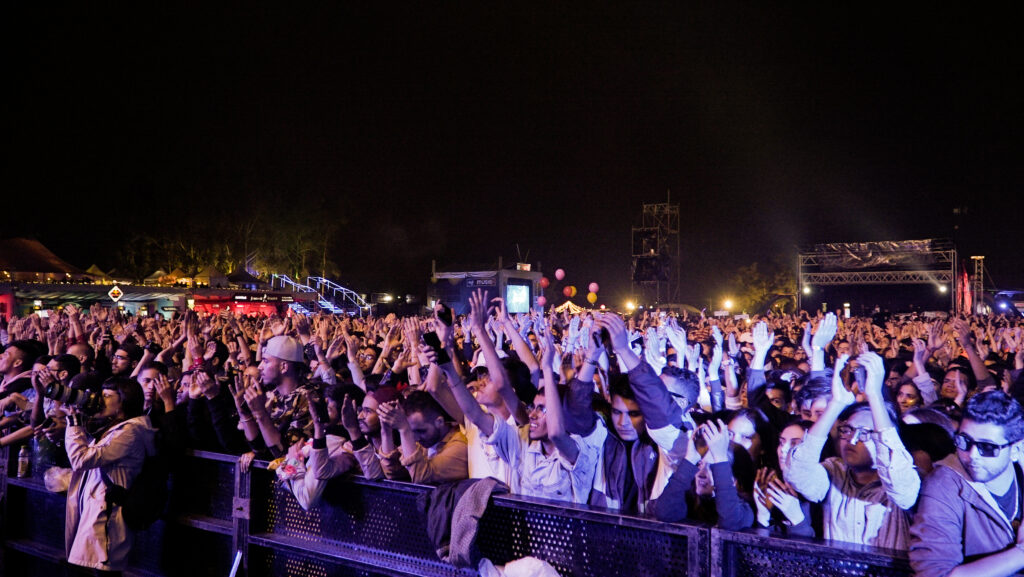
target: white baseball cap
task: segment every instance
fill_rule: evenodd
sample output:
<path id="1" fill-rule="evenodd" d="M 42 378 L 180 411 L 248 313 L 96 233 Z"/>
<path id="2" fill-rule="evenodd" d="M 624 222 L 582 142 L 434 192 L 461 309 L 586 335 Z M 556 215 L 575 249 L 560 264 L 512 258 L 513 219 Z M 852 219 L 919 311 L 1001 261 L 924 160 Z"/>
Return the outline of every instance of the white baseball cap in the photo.
<path id="1" fill-rule="evenodd" d="M 283 361 L 303 363 L 305 361 L 302 344 L 299 340 L 289 336 L 281 335 L 270 339 L 264 351 L 264 355 L 273 357 Z"/>

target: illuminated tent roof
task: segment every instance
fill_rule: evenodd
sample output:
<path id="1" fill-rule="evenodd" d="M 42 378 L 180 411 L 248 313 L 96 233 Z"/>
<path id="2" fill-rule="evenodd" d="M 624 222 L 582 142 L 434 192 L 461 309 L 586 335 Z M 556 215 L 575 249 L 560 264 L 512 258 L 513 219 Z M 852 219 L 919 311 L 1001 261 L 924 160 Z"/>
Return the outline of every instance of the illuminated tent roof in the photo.
<path id="1" fill-rule="evenodd" d="M 227 279 L 230 284 L 239 286 L 256 288 L 262 286 L 267 286 L 268 284 L 249 273 L 245 268 L 240 268 L 227 276 Z"/>
<path id="2" fill-rule="evenodd" d="M 566 310 L 573 315 L 581 313 L 587 311 L 584 308 L 574 304 L 571 300 L 566 300 L 565 302 L 555 308 L 554 310 L 559 313 L 565 312 Z"/>
<path id="3" fill-rule="evenodd" d="M 12 273 L 57 273 L 66 275 L 85 276 L 86 272 L 64 261 L 49 250 L 41 243 L 35 240 L 22 238 L 0 240 L 0 270 Z"/>
<path id="4" fill-rule="evenodd" d="M 144 283 L 149 284 L 155 284 L 159 283 L 161 279 L 166 277 L 167 273 L 162 269 L 158 269 L 144 279 Z"/>
<path id="5" fill-rule="evenodd" d="M 228 280 L 226 276 L 212 265 L 210 265 L 195 275 L 194 275 L 193 279 L 195 283 L 207 285 L 211 287 L 221 287 L 226 288 L 228 285 Z"/>
<path id="6" fill-rule="evenodd" d="M 100 279 L 109 279 L 113 277 L 104 272 L 95 264 L 92 264 L 85 272 L 96 277 Z"/>

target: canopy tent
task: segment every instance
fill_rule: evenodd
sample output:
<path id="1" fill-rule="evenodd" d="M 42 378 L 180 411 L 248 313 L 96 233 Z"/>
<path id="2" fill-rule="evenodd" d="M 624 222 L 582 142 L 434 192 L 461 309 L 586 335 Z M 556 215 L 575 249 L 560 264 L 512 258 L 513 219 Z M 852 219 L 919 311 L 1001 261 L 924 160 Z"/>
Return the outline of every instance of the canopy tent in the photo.
<path id="1" fill-rule="evenodd" d="M 194 283 L 205 285 L 214 288 L 226 288 L 229 284 L 226 276 L 212 265 L 209 265 L 193 277 Z"/>
<path id="2" fill-rule="evenodd" d="M 148 285 L 159 284 L 161 283 L 162 279 L 164 279 L 168 276 L 166 272 L 162 269 L 158 269 L 143 280 L 143 283 Z"/>
<path id="3" fill-rule="evenodd" d="M 249 290 L 257 290 L 268 287 L 268 283 L 259 279 L 251 274 L 244 268 L 240 268 L 235 271 L 226 277 L 230 285 Z"/>
<path id="4" fill-rule="evenodd" d="M 566 311 L 573 315 L 579 314 L 587 311 L 589 309 L 584 309 L 584 308 L 574 304 L 571 300 L 566 300 L 565 302 L 558 306 L 554 308 L 554 312 L 562 313 Z"/>
<path id="5" fill-rule="evenodd" d="M 35 240 L 23 238 L 0 239 L 0 271 L 4 271 L 3 279 L 8 280 L 35 282 L 65 282 L 69 280 L 88 280 L 88 273 L 64 261 L 39 242 Z"/>
<path id="6" fill-rule="evenodd" d="M 112 277 L 103 271 L 95 264 L 92 264 L 85 272 L 97 278 L 103 280 L 110 280 Z"/>

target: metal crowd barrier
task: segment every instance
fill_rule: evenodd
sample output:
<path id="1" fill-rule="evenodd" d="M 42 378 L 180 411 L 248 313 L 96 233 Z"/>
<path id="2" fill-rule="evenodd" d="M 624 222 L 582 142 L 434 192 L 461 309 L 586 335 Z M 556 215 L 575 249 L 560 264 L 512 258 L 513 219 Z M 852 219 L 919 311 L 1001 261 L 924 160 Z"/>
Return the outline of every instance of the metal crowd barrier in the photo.
<path id="1" fill-rule="evenodd" d="M 433 489 L 425 486 L 357 478 L 331 481 L 320 507 L 306 513 L 287 490 L 278 488 L 273 474 L 259 461 L 246 473 L 239 472 L 234 456 L 197 451 L 190 453 L 173 476 L 167 516 L 136 537 L 127 575 L 204 577 L 229 575 L 236 555 L 241 557 L 239 575 L 300 577 L 414 575 L 458 577 L 477 574 L 439 561 L 427 536 L 425 516 L 417 509 L 417 496 Z M 477 542 L 483 554 L 498 565 L 530 554 L 551 563 L 562 575 L 636 576 L 641 575 L 710 576 L 907 576 L 911 574 L 905 555 L 885 550 L 765 536 L 752 532 L 727 532 L 698 525 L 670 524 L 557 502 L 496 495 L 481 522 Z M 47 492 L 41 479 L 48 465 L 42 457 L 27 478 L 16 478 L 16 452 L 0 454 L 0 539 L 0 574 L 21 577 L 67 575 L 64 558 L 64 512 L 66 495 Z"/>

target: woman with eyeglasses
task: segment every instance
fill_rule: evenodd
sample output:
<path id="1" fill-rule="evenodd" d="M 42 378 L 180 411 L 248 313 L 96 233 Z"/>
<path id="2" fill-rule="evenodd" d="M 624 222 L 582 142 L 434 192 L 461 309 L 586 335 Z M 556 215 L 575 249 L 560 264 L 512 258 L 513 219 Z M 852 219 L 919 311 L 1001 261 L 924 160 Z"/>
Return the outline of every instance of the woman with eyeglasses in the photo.
<path id="1" fill-rule="evenodd" d="M 845 355 L 837 360 L 832 383 L 832 397 L 821 417 L 806 434 L 802 444 L 793 450 L 785 478 L 803 497 L 812 502 L 822 503 L 824 513 L 822 537 L 828 539 L 902 550 L 908 549 L 909 529 L 912 518 L 911 510 L 916 503 L 921 481 L 915 470 L 912 457 L 902 443 L 897 428 L 898 420 L 894 406 L 883 399 L 885 369 L 881 356 L 865 351 L 856 359 L 866 370 L 864 391 L 867 401 L 858 403 L 842 379 L 842 370 L 848 360 Z M 837 456 L 819 462 L 821 451 L 829 439 L 829 432 L 837 421 Z"/>

